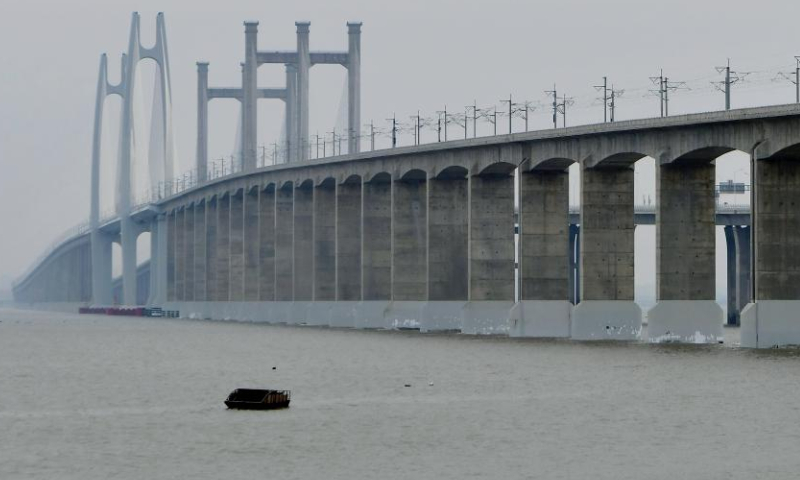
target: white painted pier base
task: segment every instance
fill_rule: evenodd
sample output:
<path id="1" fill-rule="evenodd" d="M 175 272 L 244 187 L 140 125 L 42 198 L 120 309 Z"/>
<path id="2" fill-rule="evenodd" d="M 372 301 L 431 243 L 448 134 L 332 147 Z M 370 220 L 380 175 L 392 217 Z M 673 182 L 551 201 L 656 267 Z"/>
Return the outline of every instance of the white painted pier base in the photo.
<path id="1" fill-rule="evenodd" d="M 652 343 L 674 342 L 681 343 L 709 344 L 717 343 L 723 339 L 723 332 L 724 314 L 721 306 L 712 300 L 661 300 L 648 313 L 648 341 Z"/>
<path id="2" fill-rule="evenodd" d="M 523 300 L 514 305 L 511 315 L 511 322 L 508 336 L 517 337 L 560 338 L 566 338 L 570 336 L 570 329 L 573 306 L 571 302 L 558 300 Z"/>
<path id="3" fill-rule="evenodd" d="M 571 325 L 571 338 L 577 340 L 635 340 L 640 337 L 642 326 L 642 313 L 640 308 L 634 301 L 608 300 L 588 300 L 580 303 L 574 307 Z"/>
<path id="4" fill-rule="evenodd" d="M 464 304 L 461 331 L 465 334 L 490 335 L 501 335 L 508 334 L 512 309 L 514 305 L 514 302 L 500 301 L 471 301 Z"/>
<path id="5" fill-rule="evenodd" d="M 395 301 L 390 303 L 386 311 L 385 320 L 385 328 L 390 329 L 419 329 L 422 324 L 422 310 L 426 302 L 418 301 Z"/>
<path id="6" fill-rule="evenodd" d="M 778 346 L 800 345 L 800 300 L 760 300 L 754 303 L 747 304 L 741 315 L 741 346 L 749 348 L 770 348 Z"/>
<path id="7" fill-rule="evenodd" d="M 382 329 L 387 328 L 387 324 L 385 318 L 391 302 L 387 301 L 363 301 L 358 303 L 354 313 L 354 328 L 361 329 Z"/>
<path id="8" fill-rule="evenodd" d="M 335 302 L 331 301 L 318 301 L 314 302 L 309 302 L 310 304 L 306 312 L 306 324 L 312 326 L 326 326 L 329 324 L 330 316 L 330 310 Z"/>
<path id="9" fill-rule="evenodd" d="M 420 332 L 443 331 L 456 331 L 460 332 L 462 329 L 463 309 L 466 302 L 462 301 L 430 301 L 425 303 L 422 309 L 422 321 L 420 328 Z"/>
<path id="10" fill-rule="evenodd" d="M 330 327 L 341 328 L 355 328 L 355 315 L 359 302 L 355 301 L 337 301 L 335 302 L 330 302 L 329 314 L 327 323 Z"/>

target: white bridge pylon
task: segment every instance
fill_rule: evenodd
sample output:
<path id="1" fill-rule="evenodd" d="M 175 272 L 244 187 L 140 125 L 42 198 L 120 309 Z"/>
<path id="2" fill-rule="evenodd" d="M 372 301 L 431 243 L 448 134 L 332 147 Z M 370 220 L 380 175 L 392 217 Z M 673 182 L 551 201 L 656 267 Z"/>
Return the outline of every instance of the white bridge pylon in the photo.
<path id="1" fill-rule="evenodd" d="M 102 137 L 104 105 L 107 96 L 118 95 L 122 98 L 122 107 L 118 146 L 117 173 L 115 199 L 115 210 L 120 219 L 121 229 L 119 241 L 122 248 L 123 303 L 127 305 L 137 304 L 136 280 L 137 264 L 136 240 L 141 231 L 130 217 L 133 201 L 133 168 L 137 157 L 136 140 L 137 136 L 134 106 L 138 68 L 141 60 L 150 59 L 158 65 L 153 107 L 150 139 L 161 139 L 160 143 L 151 141 L 148 158 L 151 182 L 171 182 L 174 176 L 175 162 L 171 81 L 164 14 L 159 12 L 156 19 L 156 40 L 150 49 L 141 44 L 139 12 L 132 13 L 128 52 L 122 55 L 120 84 L 114 86 L 108 82 L 106 54 L 101 55 L 96 101 L 92 153 L 90 221 L 92 250 L 92 303 L 98 305 L 108 305 L 112 303 L 111 280 L 111 245 L 114 239 L 100 234 L 99 223 L 101 141 Z M 153 250 L 159 248 L 156 231 L 151 232 Z M 151 264 L 151 272 L 159 272 L 162 268 Z M 162 288 L 151 289 L 151 292 L 159 292 Z M 152 259 L 158 258 L 152 251 Z M 156 283 L 160 275 L 155 274 Z"/>

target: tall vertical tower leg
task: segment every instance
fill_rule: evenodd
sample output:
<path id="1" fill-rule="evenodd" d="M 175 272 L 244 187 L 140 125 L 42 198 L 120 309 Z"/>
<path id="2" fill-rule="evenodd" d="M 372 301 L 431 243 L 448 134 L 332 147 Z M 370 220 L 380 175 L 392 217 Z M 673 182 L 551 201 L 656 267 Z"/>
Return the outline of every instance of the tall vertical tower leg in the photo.
<path id="1" fill-rule="evenodd" d="M 196 162 L 197 178 L 198 184 L 207 181 L 208 139 L 208 63 L 198 61 L 197 66 L 197 137 Z"/>
<path id="2" fill-rule="evenodd" d="M 361 28 L 362 24 L 359 22 L 348 23 L 348 63 L 347 67 L 348 73 L 348 153 L 358 153 L 360 150 L 360 106 L 361 102 L 360 73 L 361 55 L 360 57 Z"/>
<path id="3" fill-rule="evenodd" d="M 243 93 L 242 158 L 242 166 L 244 171 L 252 171 L 256 168 L 257 148 L 257 66 L 257 44 L 258 22 L 245 22 L 245 57 L 242 89 Z"/>
<path id="4" fill-rule="evenodd" d="M 307 159 L 307 150 L 305 147 L 309 138 L 309 72 L 311 64 L 310 60 L 309 39 L 309 22 L 296 22 L 297 34 L 297 53 L 298 57 L 297 66 L 297 94 L 298 116 L 298 125 L 296 145 L 297 145 L 297 159 L 301 161 Z"/>
<path id="5" fill-rule="evenodd" d="M 297 66 L 294 64 L 286 64 L 286 91 L 285 114 L 285 126 L 286 144 L 280 147 L 285 148 L 285 162 L 287 163 L 296 160 L 295 156 L 297 136 Z"/>

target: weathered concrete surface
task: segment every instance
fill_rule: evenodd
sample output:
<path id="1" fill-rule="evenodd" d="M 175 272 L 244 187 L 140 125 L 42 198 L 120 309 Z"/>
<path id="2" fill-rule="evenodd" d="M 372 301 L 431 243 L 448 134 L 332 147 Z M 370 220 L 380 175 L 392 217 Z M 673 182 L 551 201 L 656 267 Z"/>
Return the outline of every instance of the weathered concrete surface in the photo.
<path id="1" fill-rule="evenodd" d="M 217 296 L 214 300 L 221 301 L 230 301 L 230 273 L 231 251 L 230 233 L 231 219 L 230 211 L 231 201 L 230 195 L 226 194 L 218 198 L 217 219 L 217 238 L 216 259 L 215 264 L 216 268 Z"/>
<path id="2" fill-rule="evenodd" d="M 484 301 L 514 302 L 515 264 L 514 231 L 514 196 L 513 177 L 507 175 L 497 176 L 470 176 L 470 223 L 469 234 L 470 274 L 469 297 L 471 302 Z"/>
<path id="3" fill-rule="evenodd" d="M 715 301 L 716 262 L 715 258 L 715 166 L 706 159 L 689 163 L 675 163 L 660 166 L 657 171 L 657 218 L 656 222 L 657 246 L 657 304 L 648 314 L 648 341 L 654 342 L 715 343 L 722 338 L 723 311 Z"/>
<path id="4" fill-rule="evenodd" d="M 185 241 L 186 234 L 185 229 L 185 209 L 182 208 L 175 212 L 175 229 L 176 233 L 175 248 L 175 299 L 181 302 L 185 300 L 184 292 L 185 264 L 186 260 Z M 123 279 L 123 284 L 125 283 Z M 123 296 L 124 299 L 124 291 Z"/>
<path id="5" fill-rule="evenodd" d="M 520 232 L 519 236 L 520 260 L 520 300 L 569 300 L 569 218 L 569 205 L 568 173 L 564 171 L 535 171 L 519 175 L 519 193 L 520 197 L 519 214 Z"/>
<path id="6" fill-rule="evenodd" d="M 194 207 L 194 227 L 195 231 L 194 236 L 194 301 L 207 301 L 206 282 L 206 268 L 207 254 L 206 250 L 207 240 L 206 201 L 201 201 Z"/>
<path id="7" fill-rule="evenodd" d="M 391 302 L 387 301 L 363 301 L 358 304 L 354 313 L 354 327 L 360 329 L 382 329 L 387 328 L 386 316 Z"/>
<path id="8" fill-rule="evenodd" d="M 264 301 L 270 301 L 275 300 L 275 289 L 276 269 L 275 252 L 276 232 L 275 234 L 276 191 L 273 185 L 260 191 L 259 199 L 259 300 Z"/>
<path id="9" fill-rule="evenodd" d="M 565 300 L 521 300 L 515 304 L 511 312 L 511 320 L 509 330 L 509 337 L 562 338 L 568 338 L 570 335 L 573 304 Z"/>
<path id="10" fill-rule="evenodd" d="M 582 185 L 581 234 L 581 292 L 582 300 L 607 300 L 634 301 L 634 220 L 633 181 L 634 173 L 631 168 L 605 168 L 591 169 L 583 168 L 581 176 Z"/>
<path id="11" fill-rule="evenodd" d="M 230 301 L 240 302 L 244 301 L 245 278 L 244 243 L 244 194 L 241 190 L 230 196 L 230 231 L 229 236 L 230 260 L 229 264 L 230 272 L 229 297 Z"/>
<path id="12" fill-rule="evenodd" d="M 294 287 L 293 297 L 294 301 L 313 301 L 314 275 L 313 212 L 313 196 L 314 190 L 312 185 L 309 181 L 307 184 L 301 185 L 296 188 L 294 194 L 294 273 L 293 277 Z"/>
<path id="13" fill-rule="evenodd" d="M 244 198 L 244 261 L 245 265 L 244 280 L 244 301 L 255 301 L 259 300 L 259 193 L 259 189 L 255 188 L 246 192 Z"/>
<path id="14" fill-rule="evenodd" d="M 703 344 L 714 344 L 723 340 L 723 330 L 724 314 L 720 305 L 713 300 L 660 300 L 648 313 L 648 327 L 647 331 L 648 341 L 652 343 L 668 343 L 673 342 Z"/>
<path id="15" fill-rule="evenodd" d="M 570 273 L 569 247 L 573 245 L 570 241 L 568 172 L 561 170 L 548 171 L 533 171 L 519 174 L 519 263 L 519 289 L 520 301 L 513 310 L 510 336 L 548 337 L 569 337 L 572 306 L 570 302 L 573 277 Z"/>
<path id="16" fill-rule="evenodd" d="M 361 266 L 362 238 L 361 181 L 360 177 L 356 177 L 337 186 L 336 193 L 336 301 L 361 301 Z"/>
<path id="17" fill-rule="evenodd" d="M 800 233 L 800 166 L 800 162 L 794 159 L 759 161 L 756 170 L 756 243 L 755 247 L 756 255 L 756 300 L 800 300 Z"/>
<path id="18" fill-rule="evenodd" d="M 469 217 L 468 180 L 463 176 L 450 178 L 432 178 L 428 183 L 428 301 L 458 301 L 465 302 L 469 296 L 468 288 L 469 270 L 468 265 L 469 227 Z"/>
<path id="19" fill-rule="evenodd" d="M 383 325 L 379 328 L 394 329 L 418 329 L 422 326 L 423 316 L 424 301 L 393 301 L 386 307 Z"/>
<path id="20" fill-rule="evenodd" d="M 365 241 L 362 242 L 363 250 L 362 257 L 363 301 L 390 301 L 392 293 L 392 195 L 391 178 L 387 176 L 385 181 L 372 181 L 363 183 L 363 234 Z"/>
<path id="21" fill-rule="evenodd" d="M 642 314 L 640 307 L 632 301 L 616 300 L 583 300 L 580 304 L 576 305 L 573 310 L 570 337 L 574 340 L 636 340 L 640 338 L 642 328 L 641 324 Z"/>
<path id="22" fill-rule="evenodd" d="M 747 226 L 740 226 L 734 228 L 734 243 L 736 251 L 735 263 L 736 267 L 735 291 L 737 319 L 735 324 L 739 325 L 741 312 L 752 299 L 752 270 L 751 227 Z"/>
<path id="23" fill-rule="evenodd" d="M 330 302 L 328 310 L 327 323 L 330 327 L 339 328 L 353 328 L 356 323 L 355 319 L 356 311 L 360 302 L 356 301 L 345 301 Z"/>
<path id="24" fill-rule="evenodd" d="M 800 346 L 800 329 L 798 325 L 800 318 L 800 300 L 758 300 L 757 302 L 748 304 L 742 312 L 741 317 L 741 346 L 748 348 L 769 348 L 781 346 Z"/>
<path id="25" fill-rule="evenodd" d="M 325 184 L 315 187 L 314 200 L 314 301 L 331 301 L 336 300 L 336 184 L 332 178 Z"/>
<path id="26" fill-rule="evenodd" d="M 433 301 L 425 302 L 421 310 L 421 320 L 419 328 L 421 332 L 444 331 L 457 331 L 461 333 L 464 314 L 463 310 L 467 302 L 462 300 L 455 301 Z"/>
<path id="27" fill-rule="evenodd" d="M 195 257 L 195 207 L 192 205 L 184 211 L 184 236 L 185 254 L 186 256 L 184 266 L 185 271 L 184 276 L 184 301 L 194 301 L 195 288 L 194 277 L 195 267 L 194 263 Z"/>
<path id="28" fill-rule="evenodd" d="M 511 311 L 514 305 L 513 301 L 497 301 L 485 300 L 467 302 L 462 309 L 462 325 L 461 330 L 463 334 L 484 335 L 501 335 L 508 334 L 510 327 Z"/>
<path id="29" fill-rule="evenodd" d="M 217 279 L 218 274 L 216 266 L 217 251 L 218 247 L 217 240 L 218 210 L 218 199 L 215 197 L 206 202 L 206 297 L 206 301 L 215 301 L 219 300 L 219 287 Z"/>
<path id="30" fill-rule="evenodd" d="M 395 302 L 402 301 L 427 301 L 427 183 L 423 180 L 393 181 L 394 189 L 392 227 L 393 244 L 392 275 L 392 298 Z M 397 318 L 405 317 L 405 313 L 400 313 Z M 415 313 L 416 320 L 419 321 L 419 313 Z"/>
<path id="31" fill-rule="evenodd" d="M 167 244 L 168 250 L 166 258 L 167 258 L 167 301 L 176 301 L 175 275 L 176 261 L 176 239 L 177 235 L 176 230 L 177 227 L 175 211 L 171 211 L 167 216 L 168 234 L 168 240 Z"/>
<path id="32" fill-rule="evenodd" d="M 292 182 L 277 190 L 276 199 L 275 242 L 275 301 L 291 302 L 293 298 L 293 196 L 294 188 Z"/>
<path id="33" fill-rule="evenodd" d="M 715 165 L 708 163 L 680 165 L 673 164 L 661 166 L 657 171 L 657 219 L 656 223 L 657 237 L 657 292 L 659 300 L 715 300 Z"/>

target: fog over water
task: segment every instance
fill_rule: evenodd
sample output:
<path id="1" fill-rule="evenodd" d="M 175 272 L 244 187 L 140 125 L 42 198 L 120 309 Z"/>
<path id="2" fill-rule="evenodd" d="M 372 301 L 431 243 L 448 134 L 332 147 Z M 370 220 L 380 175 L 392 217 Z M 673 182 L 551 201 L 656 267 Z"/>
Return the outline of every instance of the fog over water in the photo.
<path id="1" fill-rule="evenodd" d="M 0 476 L 3 480 L 144 478 L 153 480 L 174 478 L 381 479 L 541 478 L 546 479 L 794 479 L 798 470 L 800 358 L 796 350 L 745 351 L 729 346 L 684 346 L 519 340 L 509 338 L 343 330 L 200 321 L 90 316 L 0 310 Z M 289 410 L 266 412 L 227 411 L 222 402 L 232 389 L 247 386 L 289 388 L 294 396 Z M 727 341 L 735 343 L 736 331 L 726 329 Z"/>
<path id="2" fill-rule="evenodd" d="M 794 70 L 794 55 L 800 54 L 796 33 L 800 2 L 782 0 L 730 4 L 724 0 L 658 2 L 625 0 L 548 2 L 423 0 L 386 1 L 346 0 L 307 0 L 273 5 L 256 0 L 192 1 L 33 0 L 0 3 L 0 38 L 4 68 L 0 74 L 0 216 L 6 226 L 0 238 L 0 299 L 14 277 L 24 270 L 60 232 L 88 218 L 91 129 L 99 54 L 108 52 L 111 82 L 118 81 L 118 55 L 126 49 L 131 11 L 142 13 L 142 36 L 145 46 L 153 42 L 156 11 L 165 11 L 171 60 L 179 173 L 194 165 L 196 93 L 195 61 L 209 60 L 211 86 L 236 86 L 240 81 L 239 63 L 243 54 L 243 19 L 260 20 L 260 49 L 294 49 L 294 20 L 310 20 L 312 50 L 346 49 L 346 20 L 364 21 L 362 48 L 362 120 L 386 129 L 393 112 L 404 123 L 419 110 L 429 117 L 446 105 L 451 112 L 462 112 L 466 105 L 503 108 L 500 100 L 512 94 L 515 101 L 532 101 L 537 107 L 530 119 L 530 129 L 551 128 L 546 91 L 554 88 L 575 99 L 568 116 L 569 125 L 602 121 L 602 106 L 594 87 L 605 77 L 625 93 L 617 100 L 617 120 L 658 116 L 658 100 L 650 94 L 650 77 L 663 72 L 673 80 L 686 82 L 691 89 L 673 92 L 669 111 L 674 114 L 722 109 L 723 97 L 710 83 L 722 79 L 714 69 L 730 58 L 737 72 L 753 72 L 734 88 L 733 107 L 786 103 L 794 100 L 794 86 L 776 74 Z M 311 132 L 325 135 L 334 126 L 346 72 L 338 66 L 315 66 L 311 76 Z M 210 157 L 217 158 L 232 152 L 238 112 L 237 102 L 215 101 L 210 106 Z M 112 206 L 119 100 L 107 100 L 102 197 L 104 211 Z M 283 113 L 278 102 L 260 102 L 258 145 L 269 145 L 279 138 Z M 718 162 L 718 180 L 748 181 L 745 156 L 735 151 Z M 653 167 L 643 160 L 638 166 L 636 201 L 655 196 Z M 261 86 L 283 86 L 284 75 L 281 66 L 264 66 L 258 70 Z M 142 63 L 143 97 L 149 97 L 154 64 Z M 637 281 L 643 290 L 652 289 L 652 268 L 646 268 Z M 643 234 L 636 249 L 651 252 L 652 242 Z M 477 134 L 490 135 L 493 126 L 483 121 Z M 422 141 L 435 141 L 436 131 L 425 130 Z M 462 136 L 457 125 L 450 126 L 450 137 Z M 508 119 L 501 118 L 497 131 L 505 133 Z M 378 137 L 378 147 L 388 147 L 388 137 Z M 412 142 L 411 134 L 400 137 L 400 145 Z M 645 265 L 655 264 L 651 258 L 636 258 Z M 523 122 L 517 118 L 513 130 L 523 130 Z M 136 176 L 145 176 L 146 165 L 141 164 Z M 573 175 L 573 196 L 577 195 L 577 175 Z M 140 180 L 140 193 L 148 187 Z"/>

